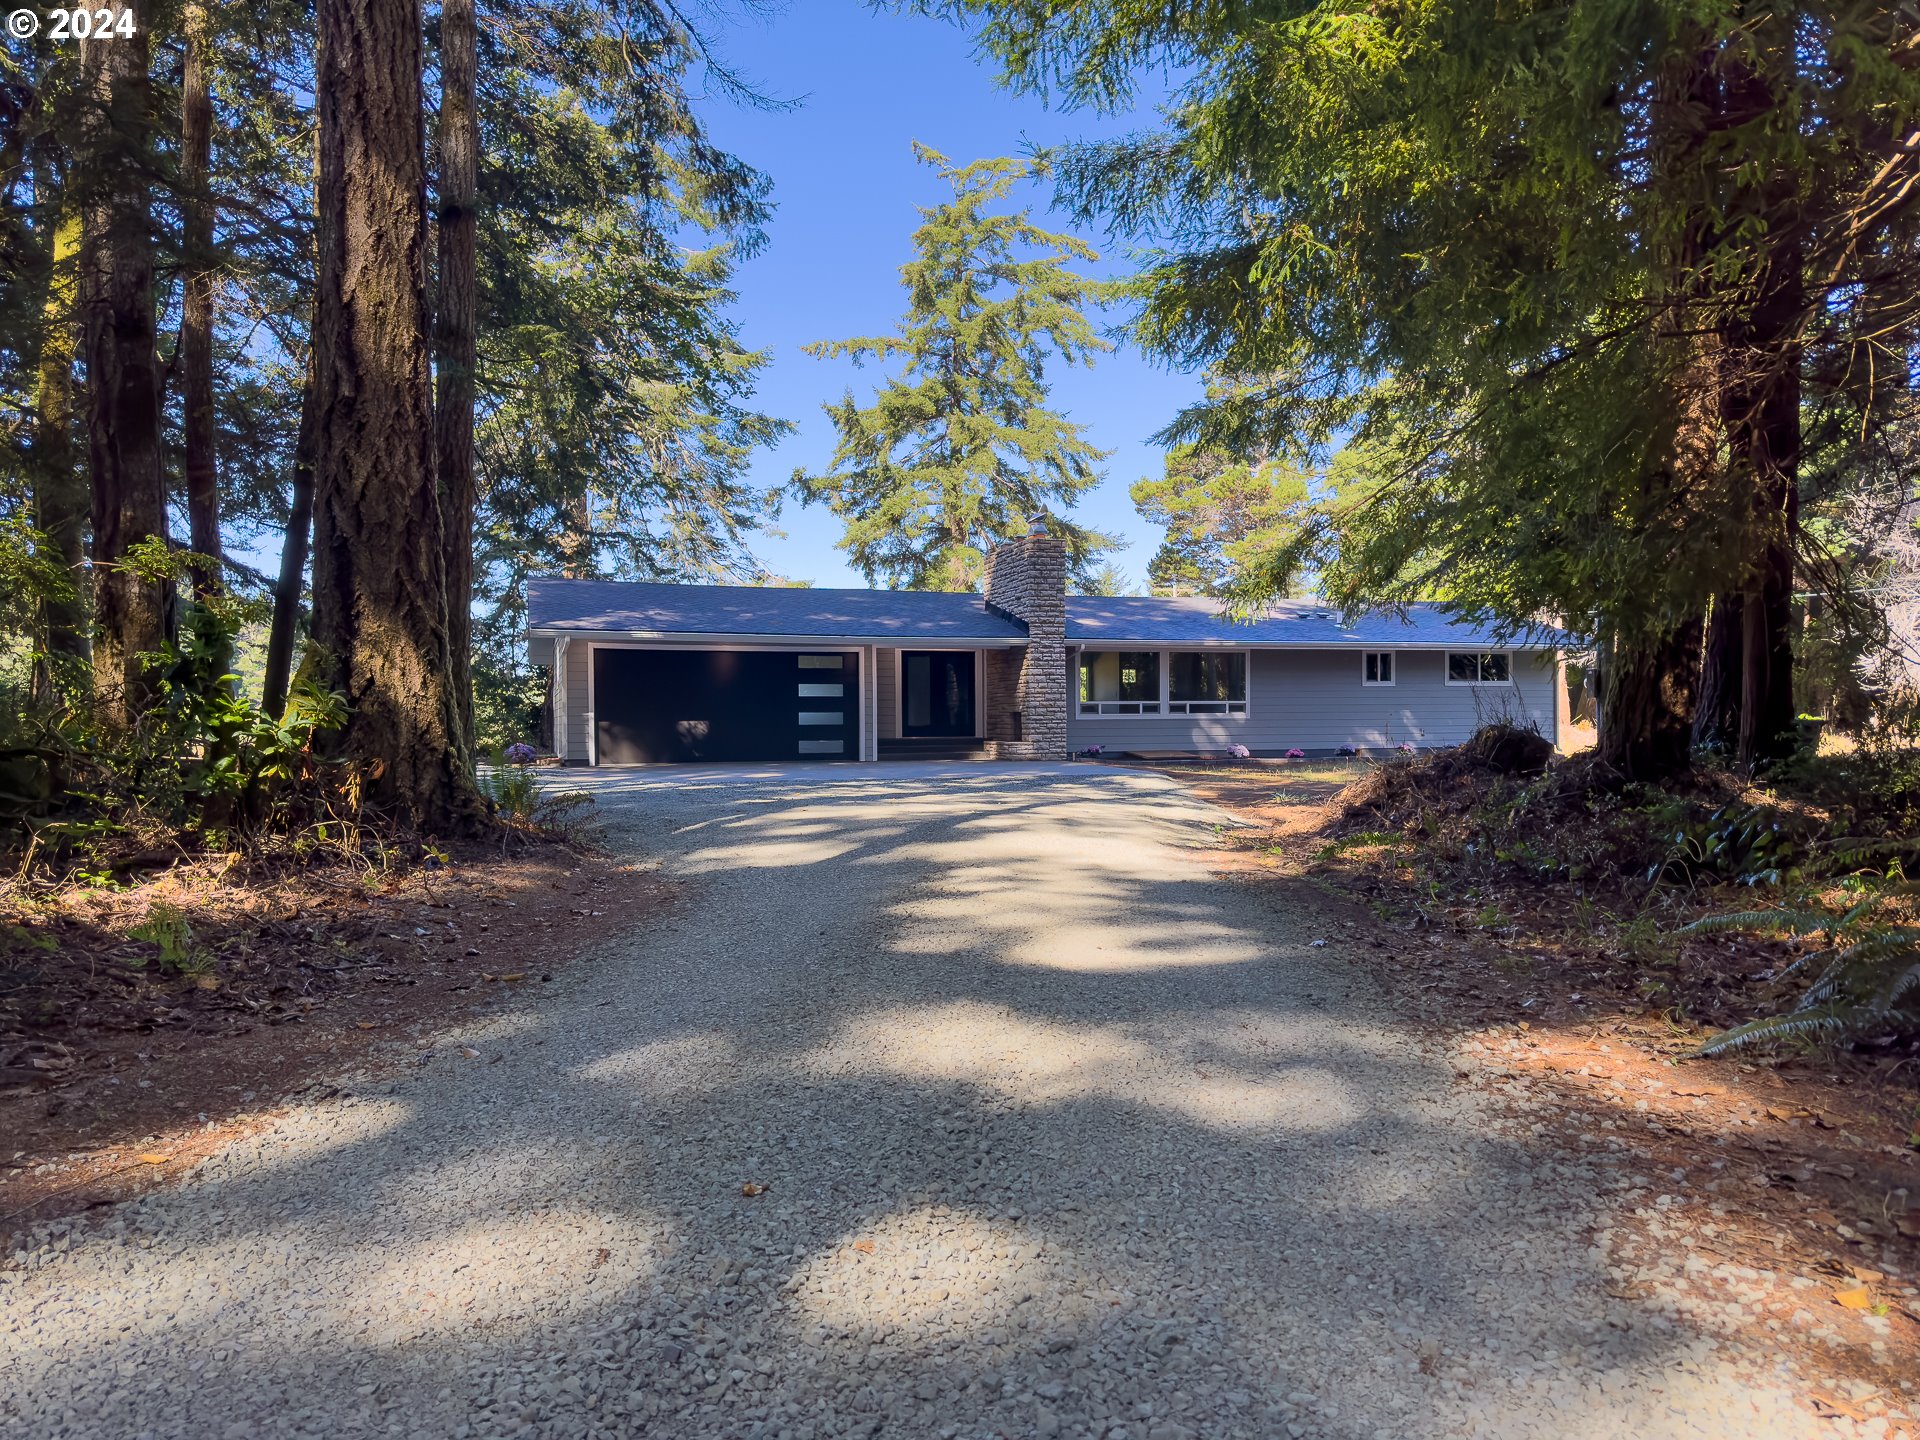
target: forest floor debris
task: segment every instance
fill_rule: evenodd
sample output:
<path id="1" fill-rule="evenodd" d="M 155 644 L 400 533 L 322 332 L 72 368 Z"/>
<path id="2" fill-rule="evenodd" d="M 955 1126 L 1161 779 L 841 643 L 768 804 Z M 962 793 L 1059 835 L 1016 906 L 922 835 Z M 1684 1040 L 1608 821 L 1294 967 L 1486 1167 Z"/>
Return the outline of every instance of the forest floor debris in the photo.
<path id="1" fill-rule="evenodd" d="M 382 1049 L 412 1043 L 553 974 L 578 949 L 672 903 L 672 887 L 647 865 L 554 843 L 531 845 L 504 859 L 490 844 L 393 871 L 318 866 L 249 878 L 213 862 L 184 866 L 123 889 L 68 886 L 47 897 L 12 896 L 0 903 L 0 1066 L 0 1238 L 32 1222 L 120 1200 L 176 1178 L 233 1139 L 255 1132 L 282 1104 L 347 1066 L 377 1064 Z"/>

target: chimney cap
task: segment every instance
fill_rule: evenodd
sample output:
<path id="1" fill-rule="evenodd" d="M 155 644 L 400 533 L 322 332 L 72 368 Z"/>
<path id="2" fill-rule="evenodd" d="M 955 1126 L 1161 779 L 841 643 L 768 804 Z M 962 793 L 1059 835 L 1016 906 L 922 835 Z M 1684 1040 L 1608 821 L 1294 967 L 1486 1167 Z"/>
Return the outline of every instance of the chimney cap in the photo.
<path id="1" fill-rule="evenodd" d="M 1048 532 L 1048 521 L 1050 517 L 1046 511 L 1040 510 L 1033 513 L 1030 518 L 1029 536 L 1045 536 Z"/>

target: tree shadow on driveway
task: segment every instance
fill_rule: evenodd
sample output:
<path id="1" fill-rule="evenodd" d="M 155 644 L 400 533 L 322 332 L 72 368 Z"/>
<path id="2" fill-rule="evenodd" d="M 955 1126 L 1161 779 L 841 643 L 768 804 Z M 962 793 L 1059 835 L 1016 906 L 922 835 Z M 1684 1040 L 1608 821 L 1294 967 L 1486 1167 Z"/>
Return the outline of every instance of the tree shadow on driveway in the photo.
<path id="1" fill-rule="evenodd" d="M 593 777 L 615 841 L 659 852 L 697 891 L 659 930 L 618 936 L 540 997 L 383 1092 L 295 1116 L 46 1266 L 0 1289 L 24 1420 L 47 1431 L 79 1405 L 103 1433 L 476 1434 L 1186 1436 L 1692 1433 L 1680 1417 L 1704 1412 L 1737 1433 L 1795 1433 L 1674 1317 L 1610 1289 L 1587 1234 L 1607 1210 L 1610 1175 L 1539 1136 L 1505 1134 L 1440 1056 L 1400 1034 L 1327 938 L 1310 888 L 1234 886 L 1211 875 L 1197 849 L 1224 818 L 1155 776 L 1078 767 L 997 767 L 920 777 L 851 768 L 687 786 Z"/>

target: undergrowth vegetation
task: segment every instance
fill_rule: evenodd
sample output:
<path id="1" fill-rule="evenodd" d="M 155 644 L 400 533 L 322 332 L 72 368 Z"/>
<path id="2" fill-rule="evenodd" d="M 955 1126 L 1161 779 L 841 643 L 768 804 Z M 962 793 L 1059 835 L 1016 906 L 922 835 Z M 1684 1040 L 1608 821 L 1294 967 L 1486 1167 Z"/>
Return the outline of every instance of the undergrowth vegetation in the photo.
<path id="1" fill-rule="evenodd" d="M 1879 1046 L 1920 1040 L 1920 829 L 1920 749 L 1893 747 L 1798 759 L 1772 768 L 1758 783 L 1725 768 L 1702 768 L 1685 785 L 1622 785 L 1585 756 L 1546 765 L 1544 755 L 1521 757 L 1509 736 L 1490 728 L 1465 746 L 1380 765 L 1345 788 L 1324 858 L 1372 847 L 1400 846 L 1395 861 L 1414 867 L 1437 909 L 1465 883 L 1499 891 L 1570 896 L 1574 927 L 1599 936 L 1613 955 L 1644 970 L 1642 993 L 1652 1000 L 1667 992 L 1676 948 L 1735 936 L 1781 947 L 1779 964 L 1760 971 L 1783 1002 L 1777 1009 L 1719 1029 L 1699 1047 L 1702 1054 L 1755 1045 L 1859 1044 Z M 1480 929 L 1501 928 L 1498 904 L 1481 911 Z"/>
<path id="2" fill-rule="evenodd" d="M 333 863 L 376 875 L 446 856 L 439 843 L 372 806 L 367 799 L 386 762 L 348 762 L 331 742 L 350 717 L 347 696 L 298 676 L 277 715 L 264 709 L 233 673 L 237 633 L 254 614 L 247 601 L 218 597 L 183 606 L 174 638 L 151 657 L 152 695 L 128 725 L 110 725 L 99 706 L 61 698 L 81 689 L 25 665 L 0 676 L 0 847 L 7 859 L 6 889 L 18 897 L 73 886 L 120 886 L 147 872 L 203 862 L 268 870 Z M 576 793 L 548 793 L 534 767 L 531 747 L 517 745 L 496 753 L 478 777 L 500 843 L 573 836 L 590 801 Z"/>

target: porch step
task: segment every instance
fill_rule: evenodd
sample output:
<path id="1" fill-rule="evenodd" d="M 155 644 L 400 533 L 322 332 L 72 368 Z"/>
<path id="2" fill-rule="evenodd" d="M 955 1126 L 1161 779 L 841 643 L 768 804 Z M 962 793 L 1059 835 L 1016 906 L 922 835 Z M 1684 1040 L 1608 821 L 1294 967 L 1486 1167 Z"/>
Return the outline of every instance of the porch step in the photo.
<path id="1" fill-rule="evenodd" d="M 882 760 L 982 760 L 988 758 L 988 753 L 981 741 L 967 738 L 928 737 L 893 738 L 878 740 L 878 757 Z"/>

